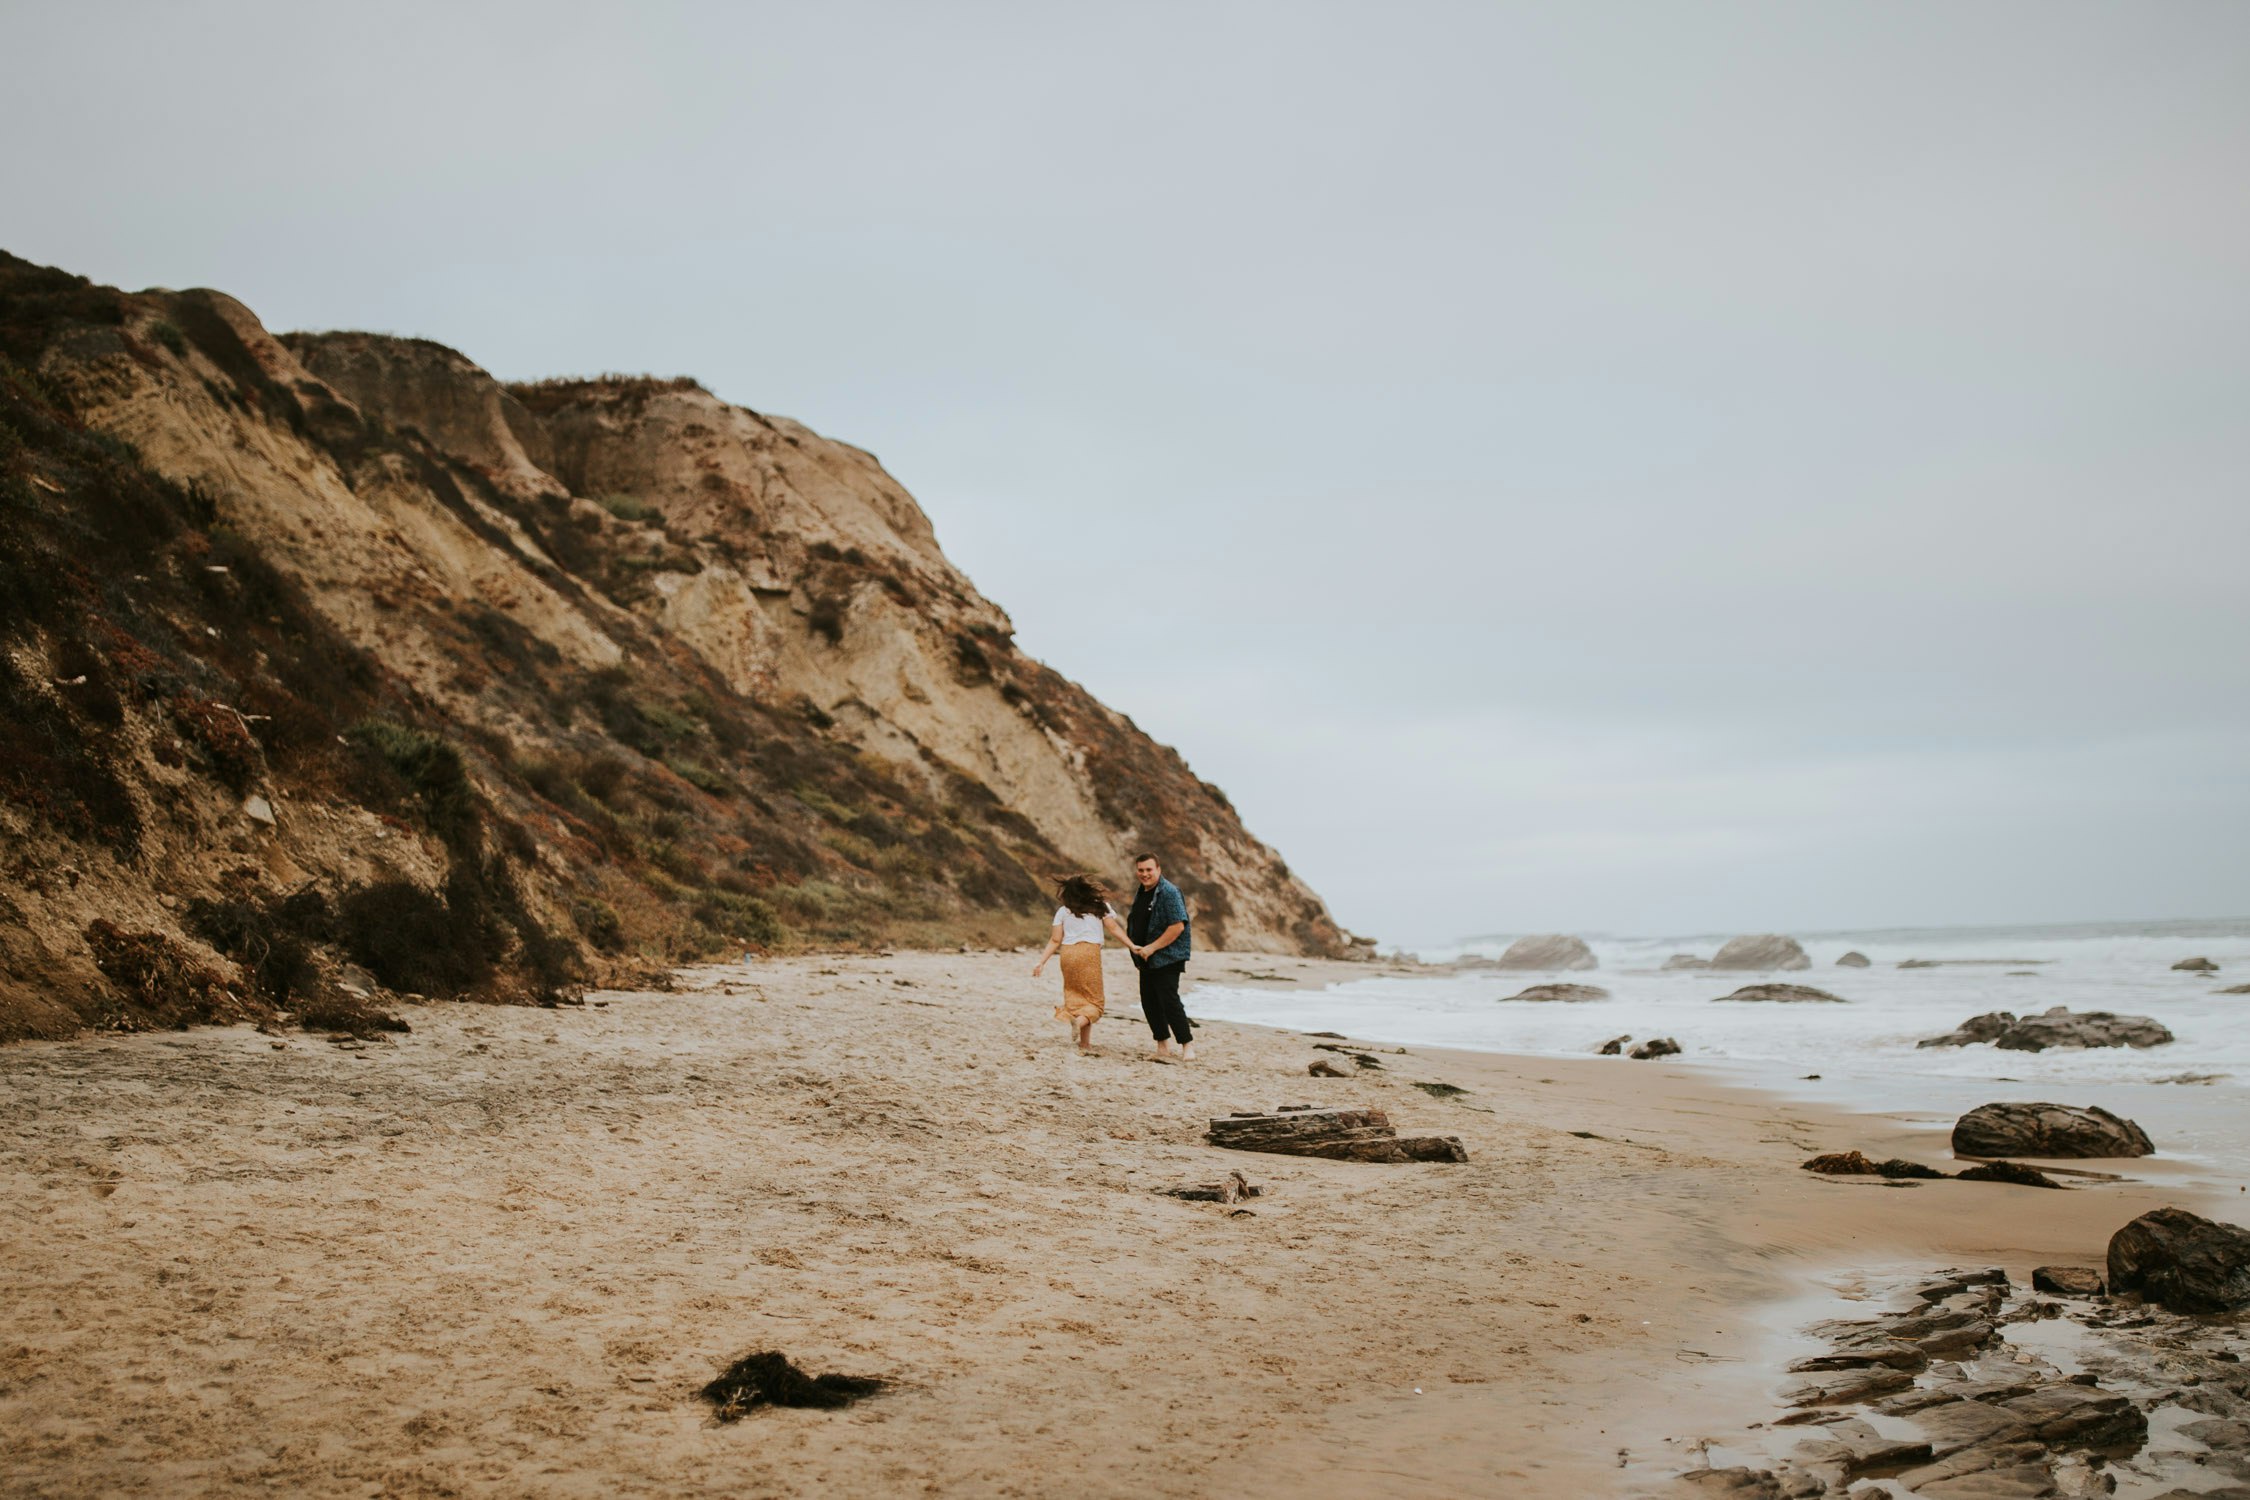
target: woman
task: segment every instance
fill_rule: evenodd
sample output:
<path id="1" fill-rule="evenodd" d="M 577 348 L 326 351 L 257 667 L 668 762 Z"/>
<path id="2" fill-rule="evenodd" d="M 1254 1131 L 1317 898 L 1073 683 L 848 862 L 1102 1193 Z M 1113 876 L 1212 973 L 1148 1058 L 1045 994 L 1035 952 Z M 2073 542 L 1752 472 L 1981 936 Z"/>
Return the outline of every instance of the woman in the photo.
<path id="1" fill-rule="evenodd" d="M 1081 874 L 1063 879 L 1057 889 L 1058 906 L 1047 944 L 1031 974 L 1039 978 L 1047 961 L 1059 952 L 1064 994 L 1063 1003 L 1055 1008 L 1055 1017 L 1069 1023 L 1080 1052 L 1091 1051 L 1090 1027 L 1105 1014 L 1101 960 L 1105 930 L 1130 946 L 1123 926 L 1098 884 Z"/>

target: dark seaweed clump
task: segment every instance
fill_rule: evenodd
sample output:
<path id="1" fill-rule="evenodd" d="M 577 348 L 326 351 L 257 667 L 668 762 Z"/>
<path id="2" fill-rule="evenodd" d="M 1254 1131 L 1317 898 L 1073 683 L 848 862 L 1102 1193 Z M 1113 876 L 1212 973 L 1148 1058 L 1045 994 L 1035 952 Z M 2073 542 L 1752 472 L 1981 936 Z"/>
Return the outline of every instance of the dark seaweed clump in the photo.
<path id="1" fill-rule="evenodd" d="M 883 1391 L 889 1383 L 881 1378 L 832 1374 L 808 1376 L 779 1351 L 761 1351 L 738 1358 L 718 1377 L 701 1389 L 699 1396 L 715 1404 L 717 1421 L 734 1422 L 761 1405 L 836 1410 Z"/>

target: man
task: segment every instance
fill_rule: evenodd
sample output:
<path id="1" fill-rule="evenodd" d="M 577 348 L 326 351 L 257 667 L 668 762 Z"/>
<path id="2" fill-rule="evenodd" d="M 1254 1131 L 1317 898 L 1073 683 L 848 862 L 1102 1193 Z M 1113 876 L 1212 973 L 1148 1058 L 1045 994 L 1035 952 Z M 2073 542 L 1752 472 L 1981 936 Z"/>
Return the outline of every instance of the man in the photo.
<path id="1" fill-rule="evenodd" d="M 1139 974 L 1139 988 L 1143 1012 L 1155 1039 L 1157 1057 L 1169 1060 L 1173 1038 L 1179 1042 L 1181 1059 L 1193 1060 L 1192 1035 L 1178 990 L 1191 949 L 1188 913 L 1178 888 L 1162 876 L 1160 865 L 1152 854 L 1141 854 L 1134 865 L 1139 888 L 1128 915 L 1127 930 L 1131 952 Z"/>

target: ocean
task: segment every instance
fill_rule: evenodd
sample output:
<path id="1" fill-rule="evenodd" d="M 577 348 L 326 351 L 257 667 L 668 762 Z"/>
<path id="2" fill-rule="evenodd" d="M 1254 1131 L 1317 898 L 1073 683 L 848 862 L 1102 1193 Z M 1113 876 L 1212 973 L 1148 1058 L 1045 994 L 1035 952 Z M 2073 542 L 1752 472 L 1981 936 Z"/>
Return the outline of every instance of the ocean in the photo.
<path id="1" fill-rule="evenodd" d="M 2141 1122 L 2165 1156 L 2190 1167 L 2202 1186 L 2234 1193 L 2250 1168 L 2250 996 L 2216 993 L 2250 981 L 2250 919 L 2072 924 L 2066 926 L 1899 929 L 1795 934 L 1812 961 L 1808 970 L 1772 974 L 1660 970 L 1670 953 L 1710 957 L 1727 935 L 1648 938 L 1586 935 L 1599 968 L 1559 975 L 1474 969 L 1415 977 L 1369 977 L 1307 992 L 1200 983 L 1190 1001 L 1195 1016 L 1304 1030 L 1328 1030 L 1369 1041 L 1538 1055 L 1588 1055 L 1609 1037 L 1674 1037 L 1685 1051 L 1665 1063 L 1720 1070 L 1745 1084 L 1849 1108 L 1907 1116 L 1936 1130 L 1977 1104 L 2000 1098 L 2101 1105 Z M 2036 1012 L 2055 1005 L 2154 1017 L 2176 1038 L 2157 1047 L 2000 1051 L 1988 1045 L 1924 1049 L 1915 1044 L 1988 1011 Z M 1716 1003 L 1741 985 L 1769 980 L 1808 984 L 1844 998 L 1845 1004 Z M 1610 991 L 1609 999 L 1582 1003 L 1509 1003 L 1503 998 L 1547 979 L 1593 984 Z M 1496 935 L 1423 957 L 1498 956 L 1511 939 Z M 2220 965 L 2217 974 L 2177 972 L 2170 965 L 2198 955 Z M 1854 949 L 1872 960 L 1869 969 L 1838 968 L 1834 960 Z"/>

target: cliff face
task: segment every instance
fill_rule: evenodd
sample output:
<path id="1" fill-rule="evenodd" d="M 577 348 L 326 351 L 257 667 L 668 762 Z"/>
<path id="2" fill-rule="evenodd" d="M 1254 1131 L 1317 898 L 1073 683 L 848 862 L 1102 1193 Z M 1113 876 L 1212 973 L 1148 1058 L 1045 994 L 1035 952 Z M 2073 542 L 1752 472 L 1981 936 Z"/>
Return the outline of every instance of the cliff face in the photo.
<path id="1" fill-rule="evenodd" d="M 0 821 L 17 847 L 15 910 L 0 908 L 0 1012 L 13 984 L 21 1035 L 92 1016 L 159 1018 L 155 980 L 119 981 L 87 931 L 108 919 L 177 966 L 200 964 L 243 1015 L 297 1003 L 267 952 L 282 945 L 308 995 L 341 974 L 361 988 L 536 994 L 725 947 L 1014 940 L 1044 925 L 1042 883 L 1076 867 L 1122 882 L 1131 853 L 1153 847 L 1190 896 L 1204 943 L 1270 951 L 1342 952 L 1348 944 L 1316 898 L 1177 755 L 1014 647 L 1009 619 L 946 559 L 921 508 L 868 454 L 678 381 L 609 378 L 505 388 L 460 354 L 426 342 L 352 333 L 271 336 L 242 305 L 214 292 L 124 294 L 0 256 L 0 357 L 12 443 L 0 450 L 0 562 L 42 587 L 1 613 Z M 132 837 L 54 791 L 84 781 Z M 449 969 L 399 958 L 414 945 L 385 922 L 458 957 Z M 97 679 L 114 702 L 88 719 L 82 689 Z"/>

